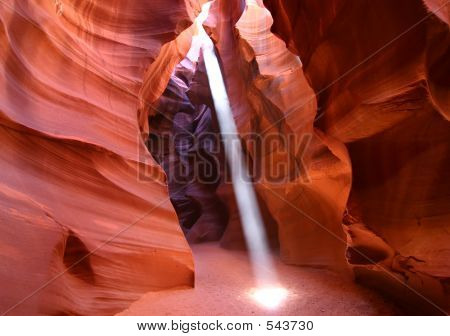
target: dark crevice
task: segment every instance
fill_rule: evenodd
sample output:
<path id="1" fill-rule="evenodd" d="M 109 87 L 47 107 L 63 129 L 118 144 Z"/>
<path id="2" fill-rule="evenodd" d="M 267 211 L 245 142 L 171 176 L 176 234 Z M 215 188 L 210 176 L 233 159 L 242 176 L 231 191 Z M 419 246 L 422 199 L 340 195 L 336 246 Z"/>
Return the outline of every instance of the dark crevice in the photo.
<path id="1" fill-rule="evenodd" d="M 95 284 L 95 276 L 90 260 L 90 252 L 86 246 L 81 240 L 74 232 L 70 231 L 66 241 L 63 258 L 64 265 L 67 267 L 67 272 L 79 279 L 90 284 Z"/>
<path id="2" fill-rule="evenodd" d="M 171 201 L 178 216 L 180 224 L 189 242 L 194 243 L 198 242 L 219 240 L 222 236 L 228 220 L 228 212 L 226 206 L 216 192 L 222 181 L 224 159 L 219 128 L 214 109 L 205 68 L 201 58 L 197 64 L 193 63 L 186 59 L 176 67 L 162 96 L 153 106 L 157 114 L 149 118 L 149 125 L 150 133 L 147 144 L 149 151 L 166 173 Z"/>

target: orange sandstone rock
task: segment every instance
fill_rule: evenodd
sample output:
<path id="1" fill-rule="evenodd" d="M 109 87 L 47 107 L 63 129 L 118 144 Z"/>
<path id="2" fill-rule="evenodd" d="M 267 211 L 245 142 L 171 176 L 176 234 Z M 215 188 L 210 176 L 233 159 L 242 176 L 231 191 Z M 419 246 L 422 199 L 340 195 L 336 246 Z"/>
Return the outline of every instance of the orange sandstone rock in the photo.
<path id="1" fill-rule="evenodd" d="M 189 20 L 184 0 L 130 1 L 113 0 L 84 2 L 62 1 L 3 1 L 0 5 L 0 18 L 2 25 L 0 32 L 0 135 L 2 146 L 0 157 L 0 249 L 1 313 L 14 314 L 110 314 L 120 311 L 147 291 L 184 286 L 193 286 L 193 262 L 190 249 L 184 237 L 169 199 L 164 173 L 147 152 L 141 137 L 137 114 L 138 94 L 145 68 L 158 57 L 162 44 L 172 41 Z"/>

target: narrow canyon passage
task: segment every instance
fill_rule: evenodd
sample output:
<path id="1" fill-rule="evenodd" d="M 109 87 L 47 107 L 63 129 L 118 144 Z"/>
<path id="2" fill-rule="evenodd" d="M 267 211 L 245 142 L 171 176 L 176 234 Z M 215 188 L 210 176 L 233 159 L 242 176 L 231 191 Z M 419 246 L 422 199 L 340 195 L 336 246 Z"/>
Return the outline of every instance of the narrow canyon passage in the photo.
<path id="1" fill-rule="evenodd" d="M 450 61 L 449 0 L 144 0 L 78 1 L 0 0 L 0 223 L 0 313 L 8 315 L 88 315 L 145 314 L 213 315 L 240 314 L 333 315 L 426 314 L 447 315 L 450 311 Z M 266 268 L 271 269 L 288 297 L 273 311 L 258 304 L 254 290 L 258 276 Z M 217 76 L 208 76 L 208 63 L 199 43 L 201 33 L 208 37 Z M 222 124 L 232 125 L 232 140 L 239 144 L 239 156 L 227 153 Z M 232 167 L 244 172 L 244 160 L 252 186 L 240 194 Z M 220 112 L 213 95 L 219 90 L 227 105 L 228 122 L 219 122 Z M 262 243 L 264 230 L 269 258 L 252 256 L 253 247 Z M 256 218 L 261 230 L 247 230 L 245 216 Z M 205 2 L 211 8 L 198 23 Z"/>
<path id="2" fill-rule="evenodd" d="M 270 31 L 274 19 L 261 1 L 247 1 L 245 9 L 240 12 L 239 6 L 229 8 L 218 2 L 213 3 L 212 23 L 206 20 L 205 25 L 213 40 L 227 86 L 226 101 L 230 103 L 238 128 L 233 132 L 242 138 L 243 154 L 252 169 L 263 173 L 254 183 L 260 205 L 264 210 L 264 221 L 272 244 L 280 248 L 281 259 L 289 264 L 318 266 L 332 268 L 341 276 L 353 266 L 356 276 L 383 292 L 385 284 L 389 282 L 387 294 L 394 298 L 399 293 L 394 289 L 403 283 L 390 270 L 398 265 L 386 267 L 392 259 L 404 259 L 371 230 L 364 226 L 360 217 L 357 197 L 358 178 L 349 201 L 353 176 L 359 177 L 359 172 L 353 173 L 349 155 L 355 153 L 353 144 L 346 146 L 332 136 L 327 135 L 315 120 L 315 115 L 320 119 L 315 95 L 311 87 L 311 78 L 304 77 L 304 67 L 299 57 L 291 52 L 279 37 Z M 172 183 L 177 172 L 170 165 L 184 167 L 195 180 L 201 173 L 189 154 L 203 148 L 222 165 L 224 160 L 223 146 L 219 146 L 217 118 L 212 97 L 221 79 L 215 78 L 209 85 L 202 57 L 189 57 L 198 38 L 195 34 L 188 56 L 176 66 L 169 80 L 169 84 L 156 105 L 156 114 L 172 121 L 173 136 L 183 133 L 181 139 L 187 140 L 190 132 L 193 137 L 181 144 L 175 142 L 175 155 L 163 166 L 168 177 L 171 197 L 182 227 L 189 242 L 220 241 L 220 247 L 237 238 L 240 249 L 262 240 L 245 233 L 246 225 L 236 217 L 242 210 L 236 204 L 229 185 L 227 190 L 223 180 L 224 168 L 213 167 L 219 182 L 208 188 L 200 179 L 193 183 Z M 420 306 L 420 311 L 444 311 L 414 289 L 419 284 L 415 281 L 400 287 L 403 295 Z M 196 290 L 182 294 L 169 294 L 176 303 L 178 295 L 195 305 L 200 295 L 207 295 L 204 289 L 213 287 L 213 282 L 203 281 L 203 266 L 196 268 Z M 193 246 L 197 263 L 203 265 L 208 261 L 206 254 L 223 254 L 214 269 L 221 269 L 223 260 L 239 255 L 236 251 L 220 252 L 218 248 Z M 218 293 L 225 292 L 224 288 L 231 288 L 230 295 L 240 297 L 238 283 L 218 277 Z M 220 149 L 207 148 L 196 138 L 207 132 L 216 134 L 214 146 Z M 279 140 L 273 149 L 268 143 L 256 144 L 248 139 L 248 134 L 260 136 L 263 141 L 273 136 Z M 253 272 L 247 271 L 241 281 L 247 285 L 254 281 L 262 263 L 255 262 Z M 282 282 L 292 278 L 292 272 L 282 268 L 280 279 L 283 287 L 289 285 Z M 282 183 L 273 179 L 273 167 L 281 164 Z M 281 313 L 294 313 L 294 296 Z M 408 280 L 410 268 L 399 261 L 400 271 Z M 197 115 L 206 114 L 210 120 L 197 130 L 197 124 L 202 123 Z M 149 129 L 159 128 L 152 115 L 149 120 Z M 298 216 L 306 218 L 306 227 L 299 226 Z M 342 280 L 343 287 L 349 290 L 357 287 Z M 381 303 L 371 308 L 373 314 L 383 307 Z M 292 135 L 295 140 L 290 143 L 285 141 L 285 135 Z M 295 285 L 289 284 L 294 293 L 300 289 Z M 247 207 L 244 211 L 250 213 L 254 207 Z M 209 127 L 212 120 L 216 121 L 214 127 Z M 146 294 L 156 298 L 160 294 Z M 333 298 L 326 305 L 332 306 Z M 332 313 L 344 314 L 343 310 Z M 380 262 L 380 267 L 371 267 Z M 429 286 L 421 279 L 424 287 Z"/>
<path id="3" fill-rule="evenodd" d="M 232 251 L 223 249 L 216 243 L 192 245 L 196 268 L 196 283 L 194 289 L 190 288 L 148 293 L 118 315 L 260 315 L 391 315 L 401 314 L 401 310 L 378 294 L 366 288 L 359 286 L 349 279 L 345 280 L 338 274 L 324 269 L 290 266 L 281 262 L 279 258 L 275 258 L 275 268 L 278 273 L 282 284 L 289 292 L 286 300 L 276 308 L 270 309 L 259 304 L 251 295 L 255 284 L 248 255 L 243 251 Z"/>

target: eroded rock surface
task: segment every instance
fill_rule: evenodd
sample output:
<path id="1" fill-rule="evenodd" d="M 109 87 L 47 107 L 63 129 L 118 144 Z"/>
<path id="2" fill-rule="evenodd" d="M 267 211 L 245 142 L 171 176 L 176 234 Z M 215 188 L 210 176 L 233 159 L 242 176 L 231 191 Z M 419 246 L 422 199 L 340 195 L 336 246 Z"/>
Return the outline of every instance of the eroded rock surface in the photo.
<path id="1" fill-rule="evenodd" d="M 358 279 L 392 295 L 401 302 L 415 303 L 409 306 L 439 313 L 449 308 L 450 237 L 449 232 L 450 196 L 449 191 L 450 177 L 448 173 L 450 145 L 449 103 L 450 99 L 448 6 L 445 1 L 318 1 L 264 0 L 265 4 L 274 17 L 273 31 L 284 40 L 290 49 L 301 57 L 305 73 L 317 95 L 318 107 L 315 124 L 326 134 L 347 146 L 351 158 L 353 183 L 345 220 L 349 238 L 348 257 Z"/>
<path id="2" fill-rule="evenodd" d="M 205 0 L 88 1 L 5 1 L 0 3 L 0 70 L 0 139 L 3 146 L 0 155 L 0 248 L 1 312 L 12 314 L 110 314 L 121 310 L 148 291 L 193 285 L 193 259 L 180 224 L 191 241 L 221 239 L 222 246 L 241 249 L 245 244 L 230 184 L 171 183 L 168 162 L 191 169 L 189 155 L 195 147 L 186 131 L 200 135 L 210 130 L 217 133 L 207 79 L 201 67 L 193 68 L 184 62 L 197 28 L 191 24 Z M 356 275 L 357 280 L 386 292 L 422 313 L 440 313 L 449 308 L 450 250 L 450 177 L 447 172 L 450 163 L 449 48 L 448 4 L 440 0 L 266 0 L 262 1 L 216 0 L 205 26 L 216 45 L 232 108 L 255 184 L 271 245 L 279 248 L 284 263 L 325 267 Z M 174 153 L 147 150 L 145 140 L 153 141 L 165 129 L 181 138 Z"/>
<path id="3" fill-rule="evenodd" d="M 123 309 L 147 291 L 193 285 L 193 262 L 191 252 L 180 228 L 169 198 L 163 170 L 150 156 L 141 138 L 137 112 L 139 90 L 145 70 L 157 57 L 163 44 L 173 40 L 190 22 L 184 0 L 146 1 L 19 1 L 7 0 L 0 3 L 0 17 L 2 25 L 0 32 L 0 135 L 2 146 L 0 157 L 0 249 L 1 313 L 14 314 L 111 314 Z"/>

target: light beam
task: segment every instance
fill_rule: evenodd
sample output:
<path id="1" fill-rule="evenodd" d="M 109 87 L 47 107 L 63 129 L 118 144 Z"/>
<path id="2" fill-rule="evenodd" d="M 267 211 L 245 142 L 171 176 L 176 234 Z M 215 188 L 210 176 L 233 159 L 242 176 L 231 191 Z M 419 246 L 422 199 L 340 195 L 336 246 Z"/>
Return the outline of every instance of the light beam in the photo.
<path id="1" fill-rule="evenodd" d="M 240 216 L 249 252 L 253 272 L 256 280 L 257 288 L 251 292 L 251 297 L 258 303 L 267 308 L 277 308 L 287 295 L 287 290 L 277 285 L 277 278 L 268 246 L 267 239 L 256 195 L 244 159 L 241 143 L 233 116 L 225 85 L 213 43 L 203 28 L 203 24 L 208 16 L 211 3 L 207 2 L 202 7 L 202 11 L 196 19 L 196 24 L 199 32 L 194 44 L 200 41 L 201 49 L 203 53 L 206 70 L 223 141 L 226 156 L 231 172 L 234 191 L 239 209 Z"/>

